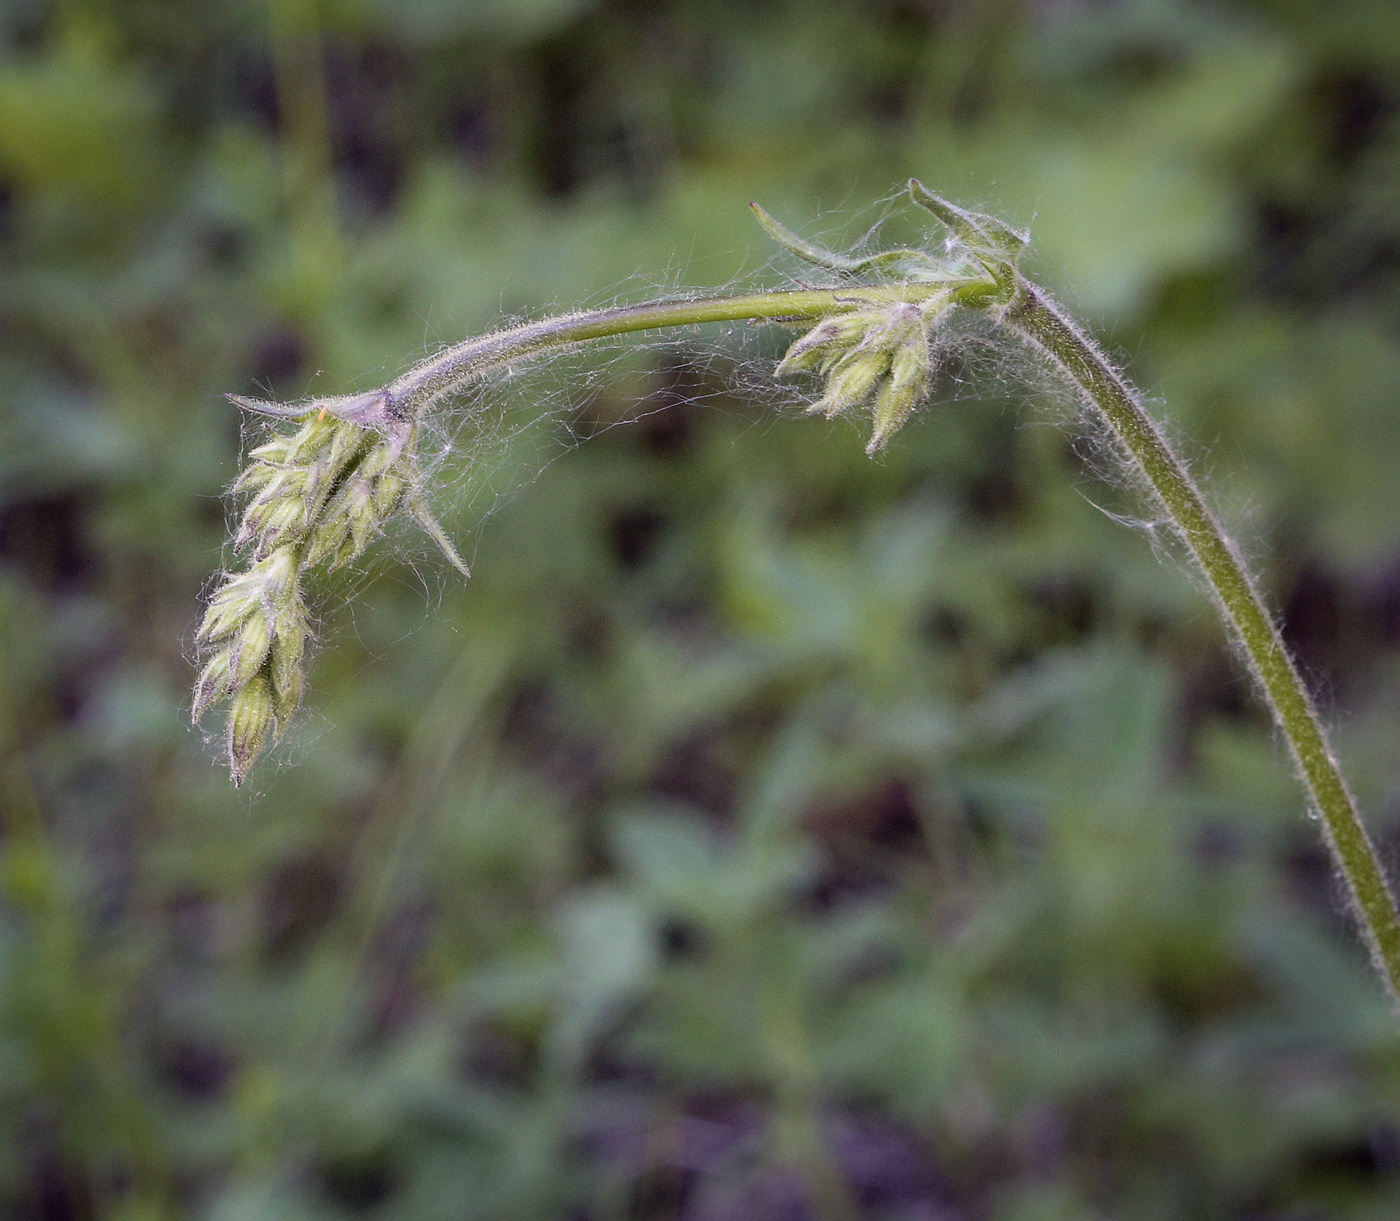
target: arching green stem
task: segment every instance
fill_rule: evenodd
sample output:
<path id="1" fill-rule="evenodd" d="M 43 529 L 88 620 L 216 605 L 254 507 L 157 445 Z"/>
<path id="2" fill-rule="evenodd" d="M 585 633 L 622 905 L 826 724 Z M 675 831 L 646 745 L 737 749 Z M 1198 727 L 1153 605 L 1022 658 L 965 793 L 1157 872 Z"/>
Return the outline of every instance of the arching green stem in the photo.
<path id="1" fill-rule="evenodd" d="M 1244 649 L 1251 670 L 1285 740 L 1310 801 L 1319 814 L 1329 849 L 1345 877 L 1353 907 L 1374 963 L 1396 1000 L 1400 1000 L 1400 917 L 1375 852 L 1310 697 L 1266 607 L 1237 550 L 1214 517 L 1185 466 L 1135 392 L 1098 349 L 1041 290 L 1018 275 L 1014 295 L 999 320 L 1048 359 L 1109 426 L 1120 445 L 1144 477 L 1209 584 L 1224 620 Z"/>
<path id="2" fill-rule="evenodd" d="M 646 303 L 560 315 L 496 331 L 464 341 L 419 364 L 386 387 L 385 392 L 401 414 L 416 413 L 474 381 L 531 356 L 593 341 L 647 330 L 745 320 L 809 320 L 865 305 L 921 301 L 938 294 L 948 295 L 948 285 L 936 281 L 885 286 L 765 292 L 753 294 Z M 960 285 L 952 294 L 959 303 L 973 305 L 987 295 L 990 285 Z"/>

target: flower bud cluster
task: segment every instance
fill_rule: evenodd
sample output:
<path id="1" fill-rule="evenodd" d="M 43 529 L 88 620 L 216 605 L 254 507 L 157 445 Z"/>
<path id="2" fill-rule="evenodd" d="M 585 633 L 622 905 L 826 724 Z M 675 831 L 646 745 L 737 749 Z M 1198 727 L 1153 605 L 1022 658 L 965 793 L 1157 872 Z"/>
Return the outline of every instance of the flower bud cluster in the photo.
<path id="1" fill-rule="evenodd" d="M 302 574 L 316 566 L 338 567 L 359 555 L 394 512 L 406 506 L 425 523 L 456 565 L 464 566 L 422 504 L 421 479 L 413 454 L 416 427 L 406 422 L 373 427 L 340 418 L 324 409 L 308 412 L 295 432 L 276 434 L 250 454 L 250 462 L 232 490 L 251 494 L 234 539 L 235 548 L 251 557 L 245 570 L 228 575 L 210 598 L 197 640 L 209 653 L 196 684 L 192 714 L 197 722 L 214 703 L 230 697 L 227 731 L 228 758 L 234 784 L 241 784 L 254 760 L 282 735 L 301 703 L 303 683 L 302 661 L 310 627 L 302 592 Z"/>
<path id="2" fill-rule="evenodd" d="M 276 436 L 252 452 L 250 464 L 234 486 L 234 492 L 253 492 L 234 541 L 237 549 L 251 548 L 256 559 L 276 547 L 291 544 L 301 548 L 301 565 L 338 567 L 359 555 L 386 519 L 397 509 L 416 475 L 407 456 L 414 441 L 411 428 L 393 436 L 319 412 L 306 421 L 296 433 Z"/>
<path id="3" fill-rule="evenodd" d="M 950 310 L 946 300 L 940 297 L 920 303 L 904 302 L 861 307 L 824 317 L 814 328 L 792 345 L 776 371 L 781 375 L 815 368 L 825 379 L 824 393 L 808 410 L 831 418 L 870 402 L 874 428 L 866 452 L 872 454 L 883 448 L 926 395 L 931 371 L 930 333 Z"/>

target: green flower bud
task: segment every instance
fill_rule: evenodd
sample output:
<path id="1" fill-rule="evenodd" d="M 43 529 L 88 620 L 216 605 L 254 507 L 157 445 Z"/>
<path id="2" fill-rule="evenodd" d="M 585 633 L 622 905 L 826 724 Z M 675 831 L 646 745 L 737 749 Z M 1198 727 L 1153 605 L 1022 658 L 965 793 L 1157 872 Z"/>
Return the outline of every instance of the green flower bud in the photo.
<path id="1" fill-rule="evenodd" d="M 230 582 L 214 595 L 210 602 L 196 638 L 201 643 L 220 639 L 237 631 L 245 619 L 257 609 L 259 603 L 256 596 L 249 598 L 245 589 L 238 588 L 239 582 Z"/>
<path id="2" fill-rule="evenodd" d="M 228 724 L 228 749 L 231 773 L 235 786 L 241 786 L 252 764 L 267 745 L 276 723 L 273 695 L 270 682 L 265 675 L 259 674 L 236 693 L 230 710 Z"/>
<path id="3" fill-rule="evenodd" d="M 279 726 L 285 727 L 300 707 L 303 695 L 304 681 L 302 672 L 299 666 L 288 670 L 283 684 L 273 683 L 273 707 Z"/>
<path id="4" fill-rule="evenodd" d="M 906 421 L 927 392 L 929 366 L 928 341 L 920 335 L 901 346 L 893 358 L 889 374 L 876 397 L 873 409 L 874 428 L 866 452 L 872 455 L 885 446 L 890 438 Z"/>
<path id="5" fill-rule="evenodd" d="M 275 605 L 288 601 L 295 603 L 298 572 L 298 563 L 295 549 L 289 546 L 275 548 L 266 556 L 251 565 L 245 578 L 255 585 L 264 604 Z"/>
<path id="6" fill-rule="evenodd" d="M 248 617 L 231 647 L 232 655 L 231 666 L 234 686 L 242 686 L 250 682 L 263 667 L 271 647 L 272 635 L 266 614 L 260 609 Z"/>
<path id="7" fill-rule="evenodd" d="M 288 498 L 274 502 L 263 517 L 254 549 L 255 558 L 262 559 L 274 549 L 297 542 L 306 532 L 308 528 L 306 503 L 301 500 Z"/>
<path id="8" fill-rule="evenodd" d="M 381 520 L 387 519 L 394 511 L 407 490 L 407 482 L 400 476 L 391 472 L 377 479 L 371 494 L 371 504 L 375 514 Z"/>
<path id="9" fill-rule="evenodd" d="M 883 353 L 854 350 L 842 357 L 828 379 L 826 389 L 821 399 L 809 409 L 813 413 L 822 412 L 829 418 L 861 404 L 869 395 L 888 368 L 888 359 Z"/>
<path id="10" fill-rule="evenodd" d="M 285 620 L 278 623 L 276 633 L 272 640 L 270 652 L 270 672 L 274 691 L 279 694 L 293 688 L 300 691 L 301 673 L 301 663 L 307 636 L 304 622 L 299 615 L 288 615 Z M 279 710 L 279 720 L 285 721 L 286 715 Z"/>
<path id="11" fill-rule="evenodd" d="M 375 510 L 372 481 L 358 473 L 347 481 L 325 507 L 307 548 L 307 563 L 319 563 L 330 558 L 332 568 L 359 554 L 378 530 L 383 516 Z"/>
<path id="12" fill-rule="evenodd" d="M 230 693 L 232 689 L 231 656 L 230 650 L 222 649 L 207 662 L 196 681 L 191 718 L 193 723 L 197 723 L 210 706 Z"/>
<path id="13" fill-rule="evenodd" d="M 304 562 L 308 568 L 317 566 L 334 560 L 349 537 L 350 526 L 348 520 L 341 516 L 328 519 L 323 518 L 318 524 L 305 546 Z"/>
<path id="14" fill-rule="evenodd" d="M 294 465 L 274 470 L 273 478 L 269 479 L 251 503 L 253 505 L 269 505 L 280 499 L 301 499 L 309 489 L 309 470 Z"/>
<path id="15" fill-rule="evenodd" d="M 350 551 L 346 555 L 344 545 L 331 567 L 336 567 L 360 554 L 379 530 L 381 517 L 375 510 L 372 481 L 361 478 L 346 488 L 345 509 L 345 518 L 349 526 L 350 540 Z"/>
<path id="16" fill-rule="evenodd" d="M 804 336 L 793 344 L 775 370 L 780 377 L 794 372 L 815 367 L 834 356 L 838 357 L 861 339 L 869 325 L 869 316 L 861 311 L 826 317 Z"/>
<path id="17" fill-rule="evenodd" d="M 280 477 L 283 472 L 279 465 L 257 462 L 249 465 L 239 476 L 230 489 L 232 493 L 237 494 L 248 492 L 260 492 Z"/>
<path id="18" fill-rule="evenodd" d="M 367 453 L 357 470 L 357 474 L 366 478 L 375 478 L 392 469 L 399 460 L 400 456 L 392 445 L 386 443 L 376 446 Z"/>
<path id="19" fill-rule="evenodd" d="M 289 464 L 310 465 L 334 442 L 338 433 L 356 427 L 317 412 L 309 416 L 300 429 L 289 438 L 287 461 Z"/>
<path id="20" fill-rule="evenodd" d="M 340 421 L 325 446 L 323 453 L 325 463 L 332 473 L 339 473 L 353 458 L 368 438 L 375 435 L 360 427 Z"/>
<path id="21" fill-rule="evenodd" d="M 857 346 L 857 350 L 892 353 L 922 328 L 925 314 L 920 306 L 906 302 L 898 302 L 882 310 L 875 312 Z"/>
<path id="22" fill-rule="evenodd" d="M 272 525 L 274 518 L 280 518 L 278 524 L 284 531 L 290 522 L 294 522 L 302 512 L 300 500 L 279 496 L 274 498 L 254 500 L 246 509 L 234 540 L 235 550 L 242 550 L 256 540 L 260 546 Z"/>
<path id="23" fill-rule="evenodd" d="M 289 462 L 293 451 L 293 443 L 291 437 L 276 435 L 267 442 L 255 448 L 249 453 L 250 469 L 255 466 L 270 467 L 274 469 Z"/>

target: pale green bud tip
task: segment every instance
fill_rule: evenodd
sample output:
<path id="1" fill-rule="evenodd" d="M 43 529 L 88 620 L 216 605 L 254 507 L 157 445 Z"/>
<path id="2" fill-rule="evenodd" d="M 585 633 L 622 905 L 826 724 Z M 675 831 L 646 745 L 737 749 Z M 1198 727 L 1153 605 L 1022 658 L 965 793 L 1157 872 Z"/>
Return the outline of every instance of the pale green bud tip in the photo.
<path id="1" fill-rule="evenodd" d="M 236 694 L 230 709 L 228 721 L 228 751 L 231 776 L 236 787 L 241 785 L 253 763 L 266 747 L 276 725 L 273 690 L 266 675 L 258 674 Z"/>
<path id="2" fill-rule="evenodd" d="M 873 409 L 873 429 L 871 438 L 866 448 L 866 453 L 872 456 L 884 447 L 888 441 L 908 419 L 923 397 L 926 387 L 923 378 L 915 380 L 898 379 L 892 376 L 885 382 L 876 398 Z"/>
<path id="3" fill-rule="evenodd" d="M 196 681 L 191 717 L 192 723 L 198 723 L 209 707 L 229 694 L 232 688 L 232 658 L 230 649 L 222 649 L 207 662 Z"/>

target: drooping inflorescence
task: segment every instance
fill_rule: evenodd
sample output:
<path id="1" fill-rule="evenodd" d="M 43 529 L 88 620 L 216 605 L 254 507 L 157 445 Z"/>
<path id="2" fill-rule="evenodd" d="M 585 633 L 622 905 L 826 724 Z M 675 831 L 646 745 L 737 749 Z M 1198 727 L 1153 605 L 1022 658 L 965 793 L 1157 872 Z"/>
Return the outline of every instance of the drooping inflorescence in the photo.
<path id="1" fill-rule="evenodd" d="M 884 446 L 926 396 L 931 369 L 932 333 L 952 309 L 945 296 L 935 296 L 921 303 L 901 302 L 829 316 L 791 346 L 776 370 L 779 376 L 814 368 L 826 379 L 824 393 L 808 410 L 831 418 L 871 402 L 873 429 L 866 453 L 873 455 Z"/>
<path id="2" fill-rule="evenodd" d="M 197 638 L 207 655 L 195 688 L 192 716 L 197 723 L 213 704 L 231 697 L 227 726 L 227 758 L 235 784 L 241 784 L 254 760 L 283 734 L 301 702 L 303 683 L 302 661 L 310 626 L 302 588 L 304 573 L 319 567 L 336 568 L 357 557 L 393 515 L 405 508 L 415 516 L 464 575 L 470 573 L 424 503 L 421 472 L 415 454 L 417 423 L 396 420 L 375 395 L 318 400 L 297 410 L 298 429 L 274 435 L 254 451 L 232 491 L 250 495 L 234 539 L 234 549 L 251 557 L 246 569 L 227 575 L 210 598 Z M 288 411 L 261 402 L 229 396 L 242 408 L 283 417 Z"/>

